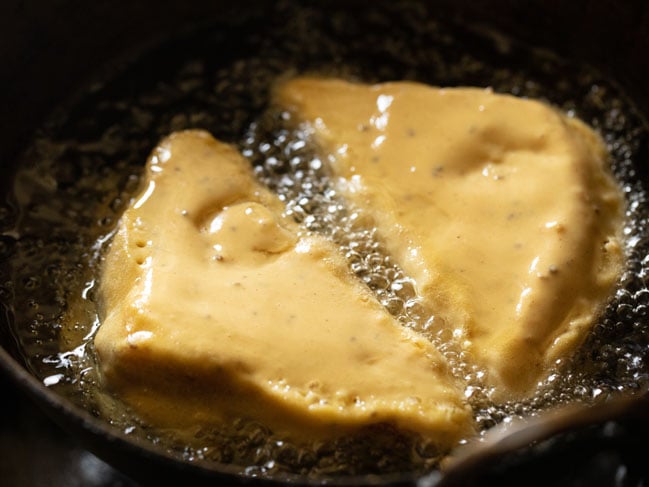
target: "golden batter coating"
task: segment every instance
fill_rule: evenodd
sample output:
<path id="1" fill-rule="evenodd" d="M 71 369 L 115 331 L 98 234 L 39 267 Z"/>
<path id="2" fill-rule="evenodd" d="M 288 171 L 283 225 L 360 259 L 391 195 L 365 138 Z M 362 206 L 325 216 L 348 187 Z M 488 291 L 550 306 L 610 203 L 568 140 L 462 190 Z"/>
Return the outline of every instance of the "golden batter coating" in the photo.
<path id="1" fill-rule="evenodd" d="M 372 86 L 337 80 L 298 78 L 279 85 L 274 100 L 311 126 L 319 144 L 335 157 L 332 167 L 335 176 L 341 177 L 344 193 L 376 226 L 391 255 L 417 284 L 417 289 L 437 327 L 448 329 L 475 364 L 487 371 L 486 383 L 497 400 L 515 399 L 531 394 L 557 360 L 565 357 L 582 342 L 621 272 L 623 261 L 620 239 L 623 217 L 623 199 L 607 168 L 607 153 L 600 138 L 580 121 L 566 117 L 543 103 L 471 88 L 440 89 L 409 82 L 386 83 Z"/>
<path id="2" fill-rule="evenodd" d="M 332 244 L 317 236 L 299 236 L 296 224 L 282 216 L 283 204 L 255 181 L 249 163 L 229 146 L 198 130 L 176 133 L 164 140 L 148 160 L 143 190 L 124 213 L 104 264 L 101 288 L 103 321 L 94 341 L 107 384 L 153 424 L 182 430 L 243 416 L 264 422 L 279 434 L 296 439 L 341 436 L 369 424 L 386 422 L 424 434 L 446 449 L 473 430 L 471 413 L 464 402 L 462 389 L 450 375 L 446 361 L 431 344 L 398 324 L 351 273 Z"/>

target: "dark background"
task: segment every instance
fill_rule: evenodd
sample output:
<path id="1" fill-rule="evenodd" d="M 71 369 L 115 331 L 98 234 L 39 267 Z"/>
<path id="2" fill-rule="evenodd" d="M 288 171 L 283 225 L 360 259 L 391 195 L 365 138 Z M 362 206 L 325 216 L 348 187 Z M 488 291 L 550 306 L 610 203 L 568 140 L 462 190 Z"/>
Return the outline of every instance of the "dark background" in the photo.
<path id="1" fill-rule="evenodd" d="M 0 404 L 0 486 L 13 487 L 137 487 L 137 484 L 125 477 L 84 449 L 70 436 L 56 425 L 12 382 L 0 374 L 0 389 L 2 393 Z"/>

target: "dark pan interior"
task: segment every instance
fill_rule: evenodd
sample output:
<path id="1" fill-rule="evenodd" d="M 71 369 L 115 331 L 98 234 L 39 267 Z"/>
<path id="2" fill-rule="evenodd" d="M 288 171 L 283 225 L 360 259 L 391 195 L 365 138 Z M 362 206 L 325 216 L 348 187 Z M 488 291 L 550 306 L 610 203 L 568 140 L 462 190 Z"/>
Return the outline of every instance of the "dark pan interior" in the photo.
<path id="1" fill-rule="evenodd" d="M 268 2 L 246 0 L 238 2 L 200 1 L 159 3 L 148 0 L 136 2 L 95 2 L 83 4 L 70 0 L 59 0 L 51 2 L 8 0 L 3 3 L 3 14 L 0 19 L 4 42 L 0 48 L 0 61 L 2 68 L 2 105 L 6 114 L 0 127 L 0 154 L 4 166 L 30 133 L 61 100 L 89 81 L 105 64 L 138 47 L 208 20 L 240 15 L 268 7 Z M 611 0 L 562 2 L 558 0 L 520 2 L 509 0 L 462 2 L 439 0 L 431 3 L 438 6 L 441 18 L 457 16 L 492 27 L 536 46 L 545 46 L 567 58 L 585 61 L 600 68 L 619 82 L 643 113 L 649 113 L 649 87 L 646 82 L 649 71 L 646 61 L 646 50 L 649 43 L 649 11 L 642 0 L 619 2 Z M 364 2 L 343 2 L 351 8 L 363 8 Z"/>
<path id="2" fill-rule="evenodd" d="M 0 24 L 4 42 L 0 44 L 0 97 L 3 114 L 0 129 L 0 184 L 5 195 L 9 188 L 14 160 L 33 132 L 53 110 L 67 103 L 83 88 L 138 51 L 185 30 L 224 18 L 256 15 L 271 7 L 269 2 L 247 0 L 238 2 L 196 1 L 189 2 L 115 1 L 78 2 L 73 0 L 38 1 L 4 0 Z M 592 64 L 618 83 L 646 120 L 649 115 L 649 65 L 646 61 L 649 50 L 649 6 L 642 0 L 621 2 L 577 0 L 572 2 L 535 0 L 527 2 L 500 0 L 464 2 L 441 0 L 432 3 L 441 18 L 465 19 L 469 23 L 483 25 L 535 46 L 546 47 L 566 58 Z M 21 367 L 15 344 L 4 323 L 9 317 L 3 314 L 0 326 L 0 360 L 2 367 L 58 421 L 81 438 L 95 452 L 135 478 L 156 482 L 192 478 L 196 482 L 248 483 L 252 480 L 231 475 L 227 468 L 207 469 L 182 463 L 151 451 L 148 446 L 134 444 L 110 433 L 108 429 L 48 391 Z M 620 452 L 620 444 L 635 445 L 626 455 L 646 449 L 647 421 L 638 419 L 634 412 L 630 419 L 623 421 L 619 437 L 606 448 Z M 512 458 L 501 469 L 478 465 L 490 481 L 527 469 Z M 584 448 L 583 440 L 575 440 L 571 447 L 552 457 L 538 455 L 538 462 L 560 462 L 562 456 Z M 375 482 L 413 485 L 415 478 L 367 479 L 363 483 Z M 448 483 L 477 482 L 476 477 L 449 477 Z M 347 8 L 367 8 L 366 2 L 344 2 Z M 321 2 L 323 10 L 331 3 Z M 430 477 L 429 485 L 438 480 Z"/>

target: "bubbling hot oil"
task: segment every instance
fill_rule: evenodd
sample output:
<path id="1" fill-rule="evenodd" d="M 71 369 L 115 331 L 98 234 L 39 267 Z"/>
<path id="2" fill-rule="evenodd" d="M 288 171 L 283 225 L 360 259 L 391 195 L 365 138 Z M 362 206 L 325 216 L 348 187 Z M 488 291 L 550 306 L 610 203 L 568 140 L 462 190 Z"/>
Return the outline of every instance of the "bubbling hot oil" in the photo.
<path id="1" fill-rule="evenodd" d="M 626 385 L 621 383 L 619 375 L 614 382 L 599 382 L 595 377 L 593 367 L 606 367 L 597 351 L 606 350 L 607 357 L 613 348 L 617 363 L 614 367 L 624 367 L 628 372 L 647 360 L 610 342 L 611 330 L 619 329 L 634 313 L 639 321 L 647 312 L 643 305 L 632 306 L 627 301 L 649 296 L 642 283 L 634 282 L 635 275 L 627 269 L 621 287 L 606 309 L 588 343 L 577 356 L 559 360 L 543 382 L 539 383 L 536 395 L 528 400 L 495 405 L 490 399 L 492 391 L 483 384 L 484 371 L 474 365 L 448 328 L 439 330 L 435 315 L 427 314 L 416 291 L 415 283 L 393 260 L 382 243 L 376 229 L 364 227 L 363 209 L 354 208 L 337 193 L 335 181 L 329 176 L 327 155 L 314 145 L 311 127 L 293 122 L 291 113 L 277 110 L 254 124 L 245 140 L 243 154 L 254 162 L 258 178 L 273 190 L 286 205 L 285 213 L 301 223 L 305 230 L 322 234 L 338 245 L 353 273 L 371 289 L 385 308 L 403 324 L 429 339 L 448 361 L 454 376 L 465 383 L 465 397 L 474 410 L 478 429 L 484 433 L 490 426 L 518 417 L 536 414 L 549 407 L 576 401 L 590 402 L 602 394 L 622 389 L 631 390 L 638 386 L 635 382 L 643 374 L 635 369 Z M 627 240 L 627 251 L 632 266 L 639 256 L 634 250 L 641 230 L 634 225 L 644 225 L 644 217 L 635 214 L 645 196 L 642 191 L 631 192 L 625 185 L 625 191 L 631 202 L 626 216 L 633 220 L 623 229 L 626 236 L 637 234 Z M 632 348 L 640 351 L 645 338 Z M 631 296 L 631 287 L 637 288 L 635 295 Z M 643 324 L 635 324 L 636 328 L 644 328 Z M 617 303 L 623 296 L 626 303 Z"/>
<path id="2" fill-rule="evenodd" d="M 415 281 L 406 275 L 385 249 L 375 228 L 368 228 L 363 222 L 363 210 L 354 207 L 338 194 L 335 182 L 329 177 L 328 164 L 328 155 L 314 145 L 310 129 L 291 120 L 291 113 L 284 111 L 271 111 L 258 122 L 253 124 L 244 142 L 243 155 L 252 160 L 258 178 L 276 193 L 286 206 L 285 214 L 300 222 L 305 231 L 321 233 L 334 242 L 345 257 L 351 271 L 372 290 L 385 309 L 403 324 L 429 339 L 448 361 L 454 376 L 467 383 L 465 395 L 473 405 L 486 402 L 488 393 L 482 385 L 483 371 L 467 362 L 464 352 L 448 329 L 440 330 L 435 322 L 436 316 L 427 314 L 416 291 Z"/>
<path id="3" fill-rule="evenodd" d="M 372 12 L 347 12 L 334 6 L 325 12 L 278 2 L 269 16 L 204 31 L 172 41 L 138 59 L 105 84 L 94 86 L 73 106 L 53 118 L 34 139 L 15 178 L 14 194 L 0 210 L 0 302 L 14 317 L 12 330 L 30 369 L 48 386 L 134 437 L 146 438 L 187 461 L 208 460 L 238 465 L 251 476 L 287 472 L 322 477 L 349 474 L 425 470 L 436 466 L 442 453 L 416 436 L 379 426 L 334 442 L 297 446 L 273 435 L 265 426 L 243 419 L 220 429 L 200 428 L 189 444 L 139 421 L 128 409 L 102 387 L 92 346 L 93 333 L 99 325 L 96 295 L 101 257 L 119 216 L 138 189 L 143 162 L 160 138 L 177 129 L 203 128 L 222 140 L 237 144 L 254 165 L 258 177 L 281 196 L 289 213 L 309 231 L 322 233 L 340 246 L 353 272 L 372 289 L 388 311 L 432 340 L 450 362 L 454 373 L 467 382 L 466 394 L 481 429 L 570 401 L 588 402 L 619 392 L 633 392 L 649 386 L 649 202 L 647 198 L 647 132 L 631 106 L 609 82 L 590 69 L 505 40 L 479 36 L 461 27 L 431 22 L 432 9 L 420 4 L 378 2 Z M 514 404 L 492 405 L 481 383 L 480 371 L 471 366 L 450 336 L 431 334 L 433 317 L 423 314 L 412 282 L 386 253 L 374 229 L 362 227 L 359 211 L 345 203 L 328 177 L 326 157 L 318 153 L 307 134 L 280 111 L 265 111 L 272 82 L 296 71 L 371 81 L 410 79 L 441 86 L 492 86 L 495 91 L 543 99 L 587 121 L 600 131 L 612 155 L 612 168 L 627 198 L 626 250 L 629 262 L 615 294 L 577 356 L 561 362 L 532 399 Z M 230 52 L 237 45 L 236 55 L 222 57 L 214 53 Z"/>

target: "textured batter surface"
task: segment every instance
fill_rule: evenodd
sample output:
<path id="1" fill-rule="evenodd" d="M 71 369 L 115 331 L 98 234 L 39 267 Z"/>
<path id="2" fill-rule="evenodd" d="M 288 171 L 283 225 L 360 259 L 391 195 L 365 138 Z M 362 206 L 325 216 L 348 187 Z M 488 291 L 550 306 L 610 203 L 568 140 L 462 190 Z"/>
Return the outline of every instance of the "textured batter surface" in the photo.
<path id="1" fill-rule="evenodd" d="M 124 213 L 104 264 L 101 291 L 104 318 L 95 341 L 107 383 L 147 418 L 162 426 L 188 429 L 241 416 L 264 422 L 277 432 L 297 439 L 341 435 L 368 424 L 387 422 L 429 436 L 445 448 L 472 430 L 471 413 L 463 403 L 462 390 L 450 376 L 446 362 L 431 344 L 400 326 L 351 275 L 332 245 L 320 237 L 299 236 L 295 224 L 281 216 L 282 206 L 278 199 L 254 181 L 248 162 L 229 146 L 218 142 L 203 131 L 175 133 L 160 144 L 149 160 L 143 191 Z"/>
<path id="2" fill-rule="evenodd" d="M 321 145 L 334 155 L 331 166 L 347 197 L 368 216 L 368 226 L 376 225 L 392 256 L 416 282 L 422 303 L 433 317 L 431 329 L 448 329 L 472 362 L 484 368 L 496 399 L 513 399 L 530 394 L 548 369 L 582 342 L 621 272 L 623 257 L 619 241 L 622 224 L 623 199 L 606 168 L 606 152 L 598 136 L 581 122 L 566 117 L 542 103 L 475 89 L 438 89 L 415 83 L 399 82 L 371 86 L 326 79 L 300 78 L 279 85 L 275 100 L 310 125 Z"/>

